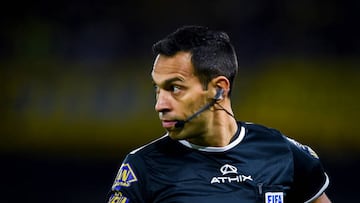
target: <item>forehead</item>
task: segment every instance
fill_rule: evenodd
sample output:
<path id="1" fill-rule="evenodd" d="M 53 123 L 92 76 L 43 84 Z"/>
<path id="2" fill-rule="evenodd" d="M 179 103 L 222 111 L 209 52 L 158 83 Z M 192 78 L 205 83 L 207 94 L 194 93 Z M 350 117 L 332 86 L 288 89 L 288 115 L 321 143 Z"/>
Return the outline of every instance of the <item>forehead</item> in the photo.
<path id="1" fill-rule="evenodd" d="M 156 58 L 152 71 L 152 77 L 155 83 L 160 83 L 164 80 L 167 80 L 171 78 L 179 78 L 180 80 L 184 80 L 188 78 L 194 77 L 194 70 L 193 66 L 191 62 L 191 54 L 187 52 L 179 52 L 173 56 L 167 56 L 159 54 Z"/>

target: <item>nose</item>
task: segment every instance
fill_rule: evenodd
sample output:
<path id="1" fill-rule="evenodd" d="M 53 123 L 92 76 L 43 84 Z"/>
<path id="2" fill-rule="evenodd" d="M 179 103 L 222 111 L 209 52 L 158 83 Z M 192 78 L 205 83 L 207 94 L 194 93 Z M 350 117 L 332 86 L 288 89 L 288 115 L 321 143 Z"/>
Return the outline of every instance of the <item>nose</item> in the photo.
<path id="1" fill-rule="evenodd" d="M 170 106 L 169 95 L 166 91 L 161 91 L 161 90 L 157 92 L 156 99 L 155 110 L 158 112 L 166 112 L 170 110 Z"/>

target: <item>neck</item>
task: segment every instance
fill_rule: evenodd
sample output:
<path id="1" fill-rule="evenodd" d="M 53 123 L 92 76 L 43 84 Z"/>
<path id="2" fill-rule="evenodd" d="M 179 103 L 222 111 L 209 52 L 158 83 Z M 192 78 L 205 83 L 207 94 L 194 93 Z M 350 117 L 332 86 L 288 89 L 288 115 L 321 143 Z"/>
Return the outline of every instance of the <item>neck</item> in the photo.
<path id="1" fill-rule="evenodd" d="M 238 127 L 237 123 L 235 119 L 232 115 L 233 113 L 229 105 L 224 105 L 224 107 L 218 108 L 215 104 L 215 106 L 212 110 L 212 114 L 213 116 L 208 119 L 207 130 L 200 136 L 198 136 L 188 139 L 190 143 L 202 146 L 223 147 L 228 145 L 231 141 L 236 132 Z"/>

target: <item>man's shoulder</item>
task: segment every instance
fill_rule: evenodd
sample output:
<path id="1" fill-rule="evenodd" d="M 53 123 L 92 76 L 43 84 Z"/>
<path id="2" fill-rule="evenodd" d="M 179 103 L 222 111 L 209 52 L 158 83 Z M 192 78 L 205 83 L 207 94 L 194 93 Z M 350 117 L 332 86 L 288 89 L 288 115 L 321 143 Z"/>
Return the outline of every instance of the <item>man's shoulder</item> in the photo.
<path id="1" fill-rule="evenodd" d="M 294 150 L 293 148 L 294 143 L 298 143 L 295 140 L 290 138 L 279 130 L 275 128 L 269 127 L 261 124 L 257 124 L 248 122 L 243 122 L 242 125 L 246 130 L 246 134 L 244 140 L 244 142 L 250 144 L 251 146 L 254 145 L 261 147 L 261 146 L 265 146 L 273 148 L 282 148 L 287 151 L 289 152 Z"/>
<path id="2" fill-rule="evenodd" d="M 242 124 L 247 130 L 249 135 L 250 135 L 257 138 L 261 137 L 265 138 L 265 139 L 265 140 L 274 142 L 279 141 L 280 141 L 286 145 L 292 153 L 296 153 L 297 154 L 301 157 L 302 156 L 306 156 L 308 155 L 314 158 L 318 159 L 318 155 L 310 147 L 299 142 L 293 138 L 289 137 L 285 135 L 280 131 L 274 128 L 269 127 L 259 124 L 257 124 L 249 122 L 243 122 Z M 266 139 L 266 138 L 271 138 L 270 140 Z M 278 138 L 279 139 L 274 139 L 274 138 Z"/>
<path id="3" fill-rule="evenodd" d="M 241 125 L 245 127 L 247 131 L 247 133 L 253 133 L 267 135 L 272 135 L 283 136 L 283 134 L 278 130 L 274 128 L 270 127 L 260 124 L 258 124 L 250 122 L 241 122 Z"/>
<path id="4" fill-rule="evenodd" d="M 162 136 L 161 137 L 151 141 L 133 150 L 129 153 L 129 155 L 142 156 L 159 150 L 163 147 L 172 142 L 171 138 L 167 135 L 169 134 L 166 134 Z"/>

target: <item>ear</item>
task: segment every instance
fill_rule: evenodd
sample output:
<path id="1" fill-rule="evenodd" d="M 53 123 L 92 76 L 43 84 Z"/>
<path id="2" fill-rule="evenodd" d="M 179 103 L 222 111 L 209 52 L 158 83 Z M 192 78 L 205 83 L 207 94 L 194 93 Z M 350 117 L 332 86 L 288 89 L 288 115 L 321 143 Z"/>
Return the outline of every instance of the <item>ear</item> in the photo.
<path id="1" fill-rule="evenodd" d="M 219 89 L 222 89 L 223 91 L 222 98 L 226 98 L 230 89 L 230 83 L 228 79 L 226 77 L 222 76 L 219 76 L 211 80 L 211 82 L 209 84 L 209 90 L 212 90 L 212 96 L 216 95 L 217 91 L 219 91 Z"/>

